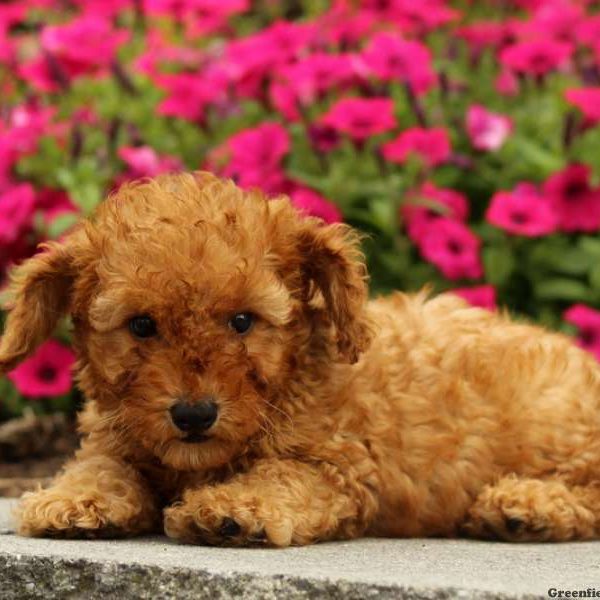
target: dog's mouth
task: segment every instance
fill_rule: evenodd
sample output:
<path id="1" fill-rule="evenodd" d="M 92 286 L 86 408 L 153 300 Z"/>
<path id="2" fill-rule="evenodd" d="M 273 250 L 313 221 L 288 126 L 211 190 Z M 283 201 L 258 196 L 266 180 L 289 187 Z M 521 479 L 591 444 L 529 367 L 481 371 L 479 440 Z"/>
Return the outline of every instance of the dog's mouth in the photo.
<path id="1" fill-rule="evenodd" d="M 184 443 L 190 443 L 188 444 L 197 443 L 201 443 L 209 440 L 210 436 L 200 433 L 190 433 L 185 437 L 180 440 Z"/>

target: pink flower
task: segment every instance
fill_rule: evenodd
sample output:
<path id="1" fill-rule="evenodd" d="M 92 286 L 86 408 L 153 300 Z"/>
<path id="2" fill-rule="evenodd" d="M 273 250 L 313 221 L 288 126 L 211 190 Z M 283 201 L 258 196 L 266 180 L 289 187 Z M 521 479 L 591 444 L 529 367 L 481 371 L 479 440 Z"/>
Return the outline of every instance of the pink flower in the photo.
<path id="1" fill-rule="evenodd" d="M 250 0 L 144 0 L 145 9 L 149 14 L 174 18 L 184 24 L 189 35 L 193 37 L 218 31 L 226 26 L 228 19 L 234 15 L 246 12 L 250 7 Z"/>
<path id="2" fill-rule="evenodd" d="M 573 53 L 573 46 L 569 43 L 547 39 L 537 39 L 518 42 L 504 49 L 500 54 L 500 62 L 505 66 L 517 72 L 533 75 L 543 75 L 564 65 Z"/>
<path id="3" fill-rule="evenodd" d="M 382 146 L 382 154 L 389 161 L 401 164 L 405 162 L 411 154 L 416 154 L 423 159 L 426 165 L 433 167 L 445 162 L 449 158 L 451 151 L 451 147 L 448 132 L 443 128 L 435 128 L 427 129 L 417 127 L 408 129 L 403 132 L 395 139 L 387 143 Z"/>
<path id="4" fill-rule="evenodd" d="M 486 218 L 488 222 L 510 233 L 530 237 L 537 237 L 556 232 L 558 223 L 557 216 L 551 205 L 544 197 L 540 196 L 532 186 L 522 185 L 516 187 L 512 192 L 500 191 L 494 194 L 486 213 Z"/>
<path id="5" fill-rule="evenodd" d="M 501 114 L 489 111 L 484 107 L 475 103 L 469 107 L 466 116 L 466 126 L 468 134 L 472 144 L 476 149 L 486 151 L 494 151 L 500 148 L 510 134 L 513 128 L 513 124 L 512 119 Z"/>
<path id="6" fill-rule="evenodd" d="M 566 321 L 576 326 L 579 331 L 576 340 L 577 345 L 590 352 L 600 361 L 600 312 L 582 304 L 575 304 L 564 312 L 563 317 Z"/>
<path id="7" fill-rule="evenodd" d="M 581 20 L 578 24 L 575 30 L 575 34 L 574 38 L 581 43 L 582 43 L 592 46 L 596 45 L 600 39 L 600 14 L 593 15 L 586 15 L 585 19 Z"/>
<path id="8" fill-rule="evenodd" d="M 508 37 L 508 28 L 505 22 L 489 21 L 477 21 L 459 28 L 456 32 L 458 36 L 467 41 L 467 42 L 475 52 L 479 52 L 488 47 L 498 47 L 505 43 Z"/>
<path id="9" fill-rule="evenodd" d="M 144 177 L 154 177 L 162 173 L 173 171 L 181 171 L 184 167 L 182 163 L 177 157 L 167 156 L 159 156 L 155 150 L 148 146 L 141 146 L 137 147 L 121 147 L 118 151 L 118 155 L 126 164 L 128 168 L 127 177 L 133 179 Z"/>
<path id="10" fill-rule="evenodd" d="M 35 193 L 33 188 L 30 184 L 24 183 L 12 187 L 0 193 L 0 248 L 11 244 L 18 240 L 25 232 L 31 228 L 35 207 Z"/>
<path id="11" fill-rule="evenodd" d="M 131 7 L 131 0 L 73 0 L 73 4 L 78 5 L 78 8 L 85 14 L 102 18 L 113 18 Z"/>
<path id="12" fill-rule="evenodd" d="M 456 18 L 460 13 L 453 9 L 449 8 L 444 0 L 389 0 L 363 0 L 360 5 L 363 10 L 375 13 L 381 23 L 393 23 L 401 32 L 416 34 L 422 34 L 436 29 Z"/>
<path id="13" fill-rule="evenodd" d="M 600 121 L 600 87 L 587 87 L 589 88 L 570 89 L 566 91 L 565 96 L 568 102 L 577 107 L 591 123 L 596 123 Z"/>
<path id="14" fill-rule="evenodd" d="M 158 86 L 167 91 L 168 95 L 159 105 L 158 114 L 177 117 L 194 122 L 203 121 L 206 107 L 211 104 L 226 102 L 228 82 L 225 72 L 218 69 L 205 69 L 199 73 L 184 73 L 159 75 L 155 78 Z"/>
<path id="15" fill-rule="evenodd" d="M 433 183 L 427 181 L 415 195 L 416 202 L 411 202 L 412 193 L 408 198 L 408 202 L 402 206 L 401 214 L 406 223 L 409 237 L 414 241 L 418 243 L 427 232 L 432 222 L 445 217 L 459 221 L 465 221 L 468 215 L 468 201 L 464 195 L 454 190 L 436 187 Z M 424 205 L 423 201 L 429 201 L 434 207 Z"/>
<path id="16" fill-rule="evenodd" d="M 494 84 L 494 89 L 499 93 L 506 96 L 516 96 L 519 92 L 519 81 L 513 72 L 508 69 L 503 69 L 496 78 Z"/>
<path id="17" fill-rule="evenodd" d="M 477 286 L 466 288 L 459 288 L 450 290 L 451 293 L 459 296 L 466 300 L 470 305 L 483 308 L 490 310 L 494 310 L 497 308 L 496 301 L 496 290 L 493 285 L 485 285 Z"/>
<path id="18" fill-rule="evenodd" d="M 333 105 L 327 113 L 322 117 L 321 124 L 326 125 L 359 141 L 364 140 L 372 136 L 383 133 L 392 129 L 396 126 L 396 119 L 394 115 L 394 105 L 392 100 L 388 98 L 343 98 Z"/>
<path id="19" fill-rule="evenodd" d="M 134 60 L 133 65 L 135 70 L 153 78 L 162 73 L 165 66 L 176 65 L 185 70 L 198 69 L 198 66 L 203 64 L 206 58 L 206 53 L 194 47 L 184 46 L 175 46 L 172 41 L 166 40 L 161 32 L 155 29 L 150 29 L 146 37 L 146 47 L 143 53 Z"/>
<path id="20" fill-rule="evenodd" d="M 285 190 L 286 177 L 282 170 L 282 162 L 290 149 L 290 139 L 287 130 L 277 123 L 264 123 L 258 126 L 241 131 L 229 138 L 223 145 L 212 152 L 208 162 L 207 167 L 222 173 L 224 176 L 233 178 L 239 185 L 245 188 L 259 187 L 264 190 L 271 193 L 280 193 Z"/>
<path id="21" fill-rule="evenodd" d="M 290 192 L 290 196 L 293 204 L 302 212 L 308 215 L 318 217 L 322 219 L 327 223 L 342 222 L 342 213 L 336 205 L 313 190 L 302 186 L 298 186 Z"/>
<path id="22" fill-rule="evenodd" d="M 264 93 L 264 83 L 270 76 L 274 70 L 300 57 L 314 42 L 316 38 L 316 30 L 314 24 L 308 23 L 296 23 L 285 21 L 278 21 L 268 27 L 250 36 L 230 41 L 227 45 L 221 63 L 230 81 L 235 87 L 237 95 L 243 97 L 261 98 Z"/>
<path id="23" fill-rule="evenodd" d="M 483 270 L 479 255 L 481 242 L 464 224 L 447 218 L 435 220 L 419 242 L 419 248 L 423 257 L 434 265 L 449 279 L 454 280 L 464 278 L 480 278 L 483 274 Z"/>
<path id="24" fill-rule="evenodd" d="M 308 135 L 311 143 L 315 149 L 321 152 L 328 152 L 334 149 L 340 143 L 340 135 L 337 130 L 330 126 L 326 125 L 313 124 L 309 126 Z"/>
<path id="25" fill-rule="evenodd" d="M 54 340 L 49 340 L 42 345 L 32 356 L 7 375 L 15 385 L 18 391 L 25 396 L 35 397 L 42 396 L 58 396 L 70 392 L 72 381 L 71 372 L 75 359 L 74 353 L 67 347 Z"/>
<path id="26" fill-rule="evenodd" d="M 523 24 L 522 34 L 532 36 L 549 36 L 556 39 L 567 39 L 571 38 L 575 41 L 578 41 L 577 33 L 579 24 L 584 20 L 584 12 L 581 6 L 572 6 L 569 1 L 557 0 L 543 2 L 537 7 L 531 19 Z"/>
<path id="27" fill-rule="evenodd" d="M 300 117 L 299 106 L 310 106 L 320 99 L 327 91 L 333 88 L 342 88 L 349 85 L 357 78 L 349 56 L 340 54 L 315 53 L 298 62 L 282 67 L 276 74 L 276 79 L 272 82 L 270 90 L 271 97 L 276 108 L 290 120 L 295 120 Z"/>
<path id="28" fill-rule="evenodd" d="M 42 211 L 45 221 L 48 223 L 52 222 L 56 217 L 69 213 L 77 213 L 79 209 L 73 203 L 65 191 L 47 188 L 38 192 L 36 199 L 36 210 Z"/>
<path id="29" fill-rule="evenodd" d="M 118 49 L 130 38 L 129 31 L 115 29 L 109 20 L 92 15 L 83 15 L 64 25 L 44 27 L 40 36 L 42 55 L 23 65 L 20 71 L 21 76 L 42 91 L 56 91 L 60 84 L 66 84 L 71 79 L 85 74 L 105 72 L 114 60 Z"/>
<path id="30" fill-rule="evenodd" d="M 559 229 L 566 232 L 594 232 L 600 230 L 600 190 L 591 188 L 589 180 L 591 171 L 589 166 L 581 164 L 573 164 L 552 175 L 544 184 L 544 191 L 553 205 L 558 217 Z"/>
<path id="31" fill-rule="evenodd" d="M 340 3 L 335 3 L 333 7 L 315 20 L 318 29 L 326 38 L 330 43 L 339 48 L 350 48 L 355 47 L 361 43 L 373 30 L 377 26 L 378 20 L 377 16 L 369 12 L 363 10 L 355 11 L 353 7 L 344 6 Z"/>
<path id="32" fill-rule="evenodd" d="M 424 93 L 433 87 L 436 81 L 436 76 L 432 67 L 430 50 L 421 42 L 403 40 L 400 36 L 385 32 L 381 32 L 374 36 L 366 49 L 362 52 L 362 58 L 366 66 L 371 72 L 384 81 L 403 81 L 409 84 L 416 93 Z"/>

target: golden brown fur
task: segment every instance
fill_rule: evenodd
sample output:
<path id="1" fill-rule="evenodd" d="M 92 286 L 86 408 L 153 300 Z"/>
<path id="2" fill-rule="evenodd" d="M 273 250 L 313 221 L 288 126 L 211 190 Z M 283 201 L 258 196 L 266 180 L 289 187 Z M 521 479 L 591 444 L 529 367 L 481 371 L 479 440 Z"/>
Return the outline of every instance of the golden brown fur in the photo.
<path id="1" fill-rule="evenodd" d="M 594 538 L 600 533 L 600 371 L 594 360 L 563 337 L 472 307 L 455 297 L 399 294 L 367 303 L 366 278 L 356 235 L 350 228 L 299 217 L 286 198 L 269 201 L 204 173 L 172 176 L 125 186 L 65 240 L 24 264 L 13 279 L 14 302 L 0 346 L 0 369 L 7 371 L 32 352 L 52 330 L 61 314 L 72 314 L 78 361 L 78 382 L 88 401 L 79 419 L 83 445 L 50 488 L 25 495 L 19 508 L 19 531 L 25 535 L 130 535 L 163 528 L 169 536 L 186 541 L 231 544 L 267 543 L 281 546 L 369 534 L 385 536 L 450 536 L 459 534 L 519 541 Z M 185 444 L 168 411 L 178 397 L 199 398 L 211 394 L 221 410 L 206 442 Z M 151 315 L 158 324 L 158 337 L 140 340 L 130 333 L 126 322 L 140 313 Z M 257 314 L 255 326 L 243 337 L 226 324 L 240 310 Z"/>

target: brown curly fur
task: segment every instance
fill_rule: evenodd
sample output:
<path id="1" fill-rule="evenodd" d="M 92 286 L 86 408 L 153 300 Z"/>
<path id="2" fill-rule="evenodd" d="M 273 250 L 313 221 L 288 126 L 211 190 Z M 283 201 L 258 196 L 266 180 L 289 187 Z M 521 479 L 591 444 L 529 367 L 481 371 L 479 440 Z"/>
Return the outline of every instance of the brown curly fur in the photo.
<path id="1" fill-rule="evenodd" d="M 25 495 L 19 507 L 19 531 L 25 535 L 128 535 L 161 529 L 183 541 L 228 544 L 267 543 L 280 546 L 359 536 L 451 536 L 460 534 L 517 541 L 596 538 L 600 529 L 600 372 L 594 360 L 563 337 L 480 309 L 469 308 L 458 297 L 396 294 L 367 303 L 366 275 L 355 232 L 345 225 L 325 226 L 316 219 L 300 218 L 286 198 L 270 200 L 203 173 L 169 176 L 124 186 L 63 242 L 53 243 L 17 271 L 13 284 L 14 302 L 0 346 L 0 368 L 7 372 L 49 335 L 61 314 L 71 313 L 78 356 L 78 383 L 88 400 L 79 420 L 83 446 L 49 488 Z M 208 393 L 216 398 L 221 412 L 206 442 L 185 444 L 168 411 L 178 397 L 200 398 Z M 151 314 L 158 324 L 158 337 L 140 340 L 128 333 L 127 320 L 138 314 Z M 253 329 L 242 338 L 227 325 L 230 316 L 242 310 L 258 315 Z"/>

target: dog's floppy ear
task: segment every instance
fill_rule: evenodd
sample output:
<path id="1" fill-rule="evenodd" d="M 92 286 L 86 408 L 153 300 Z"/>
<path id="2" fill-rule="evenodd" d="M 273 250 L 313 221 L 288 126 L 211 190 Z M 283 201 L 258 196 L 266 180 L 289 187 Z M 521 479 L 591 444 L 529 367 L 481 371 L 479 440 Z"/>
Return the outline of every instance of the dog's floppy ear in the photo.
<path id="1" fill-rule="evenodd" d="M 372 337 L 372 331 L 365 310 L 368 295 L 367 274 L 363 255 L 360 249 L 360 236 L 350 227 L 343 224 L 323 225 L 321 220 L 307 217 L 302 224 L 297 238 L 306 297 L 309 301 L 317 289 L 321 292 L 327 313 L 335 329 L 338 349 L 341 358 L 348 363 L 356 363 L 360 354 L 368 348 Z"/>
<path id="2" fill-rule="evenodd" d="M 62 244 L 52 242 L 41 245 L 42 251 L 15 269 L 11 279 L 9 311 L 4 332 L 0 340 L 0 373 L 9 371 L 30 354 L 52 333 L 60 317 L 68 311 L 70 292 L 74 278 L 74 268 L 69 243 Z"/>

